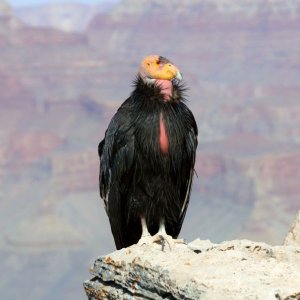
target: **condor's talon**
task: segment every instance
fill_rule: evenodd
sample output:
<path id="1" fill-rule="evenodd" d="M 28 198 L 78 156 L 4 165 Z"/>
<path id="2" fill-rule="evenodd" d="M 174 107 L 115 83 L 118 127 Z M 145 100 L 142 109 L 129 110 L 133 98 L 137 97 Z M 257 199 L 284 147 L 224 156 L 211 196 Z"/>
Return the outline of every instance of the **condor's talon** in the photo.
<path id="1" fill-rule="evenodd" d="M 186 244 L 186 242 L 182 239 L 175 239 L 171 236 L 166 234 L 162 235 L 163 234 L 158 234 L 153 237 L 154 239 L 155 237 L 155 242 L 158 243 L 160 243 L 162 247 L 162 251 L 164 251 L 167 244 L 170 251 L 174 249 L 177 243 L 178 244 Z"/>
<path id="2" fill-rule="evenodd" d="M 186 244 L 186 242 L 182 239 L 175 239 L 170 235 L 167 234 L 165 228 L 164 221 L 161 221 L 158 233 L 153 236 L 150 235 L 147 228 L 146 222 L 144 218 L 141 218 L 142 231 L 142 235 L 139 241 L 138 240 L 138 245 L 142 246 L 143 245 L 160 244 L 162 248 L 160 249 L 164 252 L 166 249 L 166 245 L 168 245 L 167 250 L 168 248 L 171 252 L 173 248 L 174 249 L 176 244 Z"/>

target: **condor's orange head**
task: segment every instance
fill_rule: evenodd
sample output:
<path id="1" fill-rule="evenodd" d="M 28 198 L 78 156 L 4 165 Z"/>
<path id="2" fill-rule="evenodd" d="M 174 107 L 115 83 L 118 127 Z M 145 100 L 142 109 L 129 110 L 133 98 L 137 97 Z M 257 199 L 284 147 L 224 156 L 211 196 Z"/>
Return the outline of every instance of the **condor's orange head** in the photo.
<path id="1" fill-rule="evenodd" d="M 161 56 L 157 55 L 150 55 L 146 57 L 145 57 L 141 63 L 139 71 L 139 74 L 145 82 L 153 82 L 156 80 L 170 80 L 174 79 L 181 80 L 182 78 L 181 74 L 178 68 L 172 63 L 167 59 Z"/>

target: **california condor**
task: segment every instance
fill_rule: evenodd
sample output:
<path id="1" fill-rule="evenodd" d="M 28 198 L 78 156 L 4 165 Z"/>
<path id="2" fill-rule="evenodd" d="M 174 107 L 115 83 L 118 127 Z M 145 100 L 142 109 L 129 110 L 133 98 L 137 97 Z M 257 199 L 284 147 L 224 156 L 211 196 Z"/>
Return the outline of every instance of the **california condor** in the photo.
<path id="1" fill-rule="evenodd" d="M 166 58 L 156 55 L 149 55 L 142 61 L 134 85 L 134 89 L 130 96 L 120 107 L 112 119 L 105 134 L 105 138 L 99 144 L 98 151 L 100 158 L 100 173 L 99 178 L 100 194 L 103 199 L 117 249 L 130 246 L 144 239 L 156 237 L 177 238 L 185 216 L 189 201 L 193 176 L 197 143 L 197 126 L 193 115 L 184 102 L 184 93 L 185 89 L 181 81 L 182 77 L 178 68 Z"/>

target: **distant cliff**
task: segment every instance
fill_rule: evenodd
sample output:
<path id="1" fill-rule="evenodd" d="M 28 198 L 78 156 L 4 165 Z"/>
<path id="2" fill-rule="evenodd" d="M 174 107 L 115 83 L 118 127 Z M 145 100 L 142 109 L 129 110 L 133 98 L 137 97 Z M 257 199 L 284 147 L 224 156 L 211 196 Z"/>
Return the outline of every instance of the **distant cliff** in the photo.
<path id="1" fill-rule="evenodd" d="M 245 240 L 236 240 L 224 242 L 220 244 L 214 244 L 207 240 L 198 239 L 187 245 L 178 244 L 172 249 L 167 248 L 163 252 L 160 245 L 153 245 L 133 246 L 96 259 L 91 271 L 93 278 L 84 282 L 84 287 L 89 300 L 110 299 L 220 299 L 279 299 L 284 300 L 300 299 L 300 212 L 282 246 L 271 246 L 264 243 Z"/>
<path id="2" fill-rule="evenodd" d="M 23 22 L 28 25 L 39 27 L 49 27 L 59 29 L 65 31 L 83 31 L 91 20 L 96 14 L 108 12 L 116 3 L 118 1 L 101 1 L 101 3 L 97 4 L 80 3 L 75 1 L 71 1 L 50 3 L 28 6 L 14 8 L 15 15 Z"/>

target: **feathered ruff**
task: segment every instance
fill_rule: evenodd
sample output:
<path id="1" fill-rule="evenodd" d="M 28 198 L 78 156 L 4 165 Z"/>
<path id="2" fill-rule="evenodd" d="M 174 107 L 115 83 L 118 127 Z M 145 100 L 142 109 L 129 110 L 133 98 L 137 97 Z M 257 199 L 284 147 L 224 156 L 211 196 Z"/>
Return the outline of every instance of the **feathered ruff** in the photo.
<path id="1" fill-rule="evenodd" d="M 161 101 L 165 101 L 159 85 L 160 84 L 144 82 L 144 80 L 138 75 L 137 75 L 133 82 L 134 93 L 142 94 L 150 99 L 160 99 Z M 173 85 L 173 91 L 172 95 L 168 101 L 175 102 L 179 102 L 179 101 L 183 102 L 187 101 L 186 98 L 186 94 L 187 90 L 188 90 L 183 81 L 177 81 L 176 79 L 172 81 Z"/>

